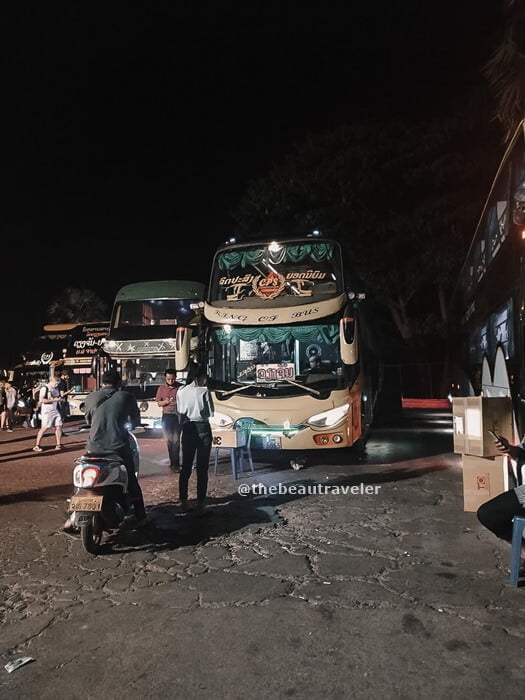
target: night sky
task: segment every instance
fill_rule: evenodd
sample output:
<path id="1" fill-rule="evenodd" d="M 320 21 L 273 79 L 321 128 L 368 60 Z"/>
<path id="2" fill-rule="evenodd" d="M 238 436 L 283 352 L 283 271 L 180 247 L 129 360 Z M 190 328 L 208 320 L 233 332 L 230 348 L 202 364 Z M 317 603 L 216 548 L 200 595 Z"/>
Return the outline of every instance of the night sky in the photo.
<path id="1" fill-rule="evenodd" d="M 263 175 L 303 137 L 353 121 L 431 114 L 484 80 L 480 71 L 498 40 L 501 17 L 500 1 L 458 0 L 435 3 L 410 0 L 370 3 L 292 2 L 282 2 L 18 3 L 4 14 L 3 79 L 4 152 L 2 159 L 4 206 L 2 249 L 4 331 L 0 356 L 5 364 L 40 330 L 47 304 L 66 286 L 94 289 L 109 305 L 119 286 L 140 280 L 182 278 L 207 282 L 213 250 L 232 230 L 231 214 L 251 179 Z"/>

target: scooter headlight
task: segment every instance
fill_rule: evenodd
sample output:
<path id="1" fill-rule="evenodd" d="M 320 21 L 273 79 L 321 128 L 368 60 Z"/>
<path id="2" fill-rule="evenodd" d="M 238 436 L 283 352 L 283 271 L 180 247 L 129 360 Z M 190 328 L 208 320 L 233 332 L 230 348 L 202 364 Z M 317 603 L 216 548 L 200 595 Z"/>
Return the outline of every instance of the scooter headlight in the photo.
<path id="1" fill-rule="evenodd" d="M 93 486 L 98 480 L 100 475 L 100 469 L 95 466 L 89 466 L 82 470 L 81 483 L 81 488 L 89 488 Z"/>

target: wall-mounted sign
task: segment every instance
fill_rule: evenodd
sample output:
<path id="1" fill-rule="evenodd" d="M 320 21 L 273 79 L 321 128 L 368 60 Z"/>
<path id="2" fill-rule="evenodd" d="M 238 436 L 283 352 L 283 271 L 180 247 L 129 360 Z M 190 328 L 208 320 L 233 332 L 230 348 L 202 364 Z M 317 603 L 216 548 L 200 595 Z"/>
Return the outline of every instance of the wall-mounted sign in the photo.
<path id="1" fill-rule="evenodd" d="M 74 355 L 78 356 L 95 355 L 102 346 L 105 337 L 108 333 L 109 329 L 108 325 L 92 324 L 81 324 L 73 331 L 71 339 L 71 347 Z"/>

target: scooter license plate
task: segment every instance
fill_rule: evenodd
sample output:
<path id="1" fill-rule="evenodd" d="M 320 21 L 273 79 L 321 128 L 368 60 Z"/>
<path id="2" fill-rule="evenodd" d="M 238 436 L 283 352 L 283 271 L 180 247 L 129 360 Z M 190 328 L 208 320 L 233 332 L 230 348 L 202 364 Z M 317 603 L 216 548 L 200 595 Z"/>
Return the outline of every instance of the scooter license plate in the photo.
<path id="1" fill-rule="evenodd" d="M 78 511 L 92 511 L 94 512 L 101 511 L 102 508 L 103 496 L 72 496 L 69 506 L 69 512 Z"/>

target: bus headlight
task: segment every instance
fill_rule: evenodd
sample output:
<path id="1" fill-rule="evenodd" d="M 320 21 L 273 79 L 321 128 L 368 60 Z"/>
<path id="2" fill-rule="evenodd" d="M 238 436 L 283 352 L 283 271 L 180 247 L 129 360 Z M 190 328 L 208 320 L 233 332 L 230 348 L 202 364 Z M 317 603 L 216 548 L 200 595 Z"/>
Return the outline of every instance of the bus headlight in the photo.
<path id="1" fill-rule="evenodd" d="M 341 422 L 347 416 L 349 408 L 348 403 L 341 406 L 312 416 L 306 421 L 310 426 L 319 428 L 324 427 L 331 427 Z"/>
<path id="2" fill-rule="evenodd" d="M 233 419 L 229 415 L 215 411 L 214 416 L 210 418 L 210 423 L 213 428 L 218 428 L 225 429 L 229 428 L 233 426 Z"/>

